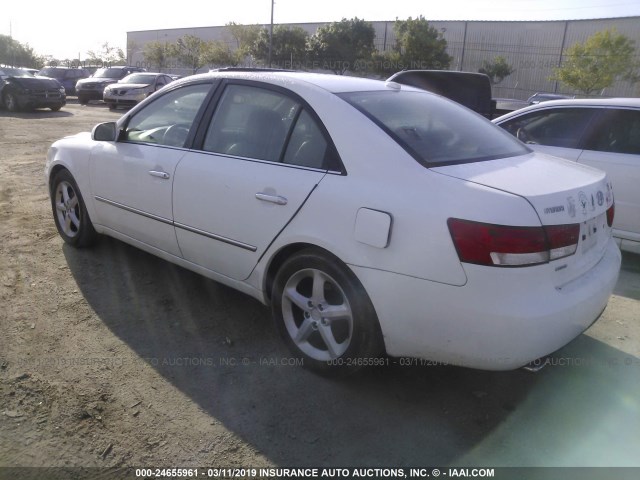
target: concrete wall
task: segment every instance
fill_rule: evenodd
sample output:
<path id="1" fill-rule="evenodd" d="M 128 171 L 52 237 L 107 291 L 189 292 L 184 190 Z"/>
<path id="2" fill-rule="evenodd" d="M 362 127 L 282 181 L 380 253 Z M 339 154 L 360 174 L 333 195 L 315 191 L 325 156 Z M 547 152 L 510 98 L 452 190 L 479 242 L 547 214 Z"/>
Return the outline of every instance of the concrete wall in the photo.
<path id="1" fill-rule="evenodd" d="M 640 53 L 640 17 L 561 21 L 520 21 L 516 22 L 464 21 L 434 21 L 428 23 L 443 34 L 448 43 L 448 53 L 453 57 L 450 70 L 478 71 L 484 61 L 490 61 L 499 55 L 503 55 L 516 71 L 493 88 L 495 97 L 523 99 L 538 91 L 565 93 L 575 93 L 565 89 L 556 82 L 549 79 L 562 60 L 562 51 L 577 42 L 583 42 L 590 36 L 599 31 L 612 28 L 634 40 Z M 127 32 L 127 39 L 129 63 L 135 65 L 144 65 L 143 48 L 146 43 L 153 41 L 164 41 L 172 43 L 187 34 L 198 36 L 204 40 L 217 40 L 226 42 L 235 49 L 235 43 L 227 28 L 223 26 Z M 375 45 L 379 51 L 391 50 L 395 43 L 393 21 L 385 22 L 371 22 L 376 32 Z M 605 96 L 640 96 L 640 83 L 634 85 L 625 81 L 619 81 L 601 93 Z M 311 36 L 323 23 L 288 24 L 304 28 Z M 188 70 L 173 64 L 171 73 L 189 74 Z"/>

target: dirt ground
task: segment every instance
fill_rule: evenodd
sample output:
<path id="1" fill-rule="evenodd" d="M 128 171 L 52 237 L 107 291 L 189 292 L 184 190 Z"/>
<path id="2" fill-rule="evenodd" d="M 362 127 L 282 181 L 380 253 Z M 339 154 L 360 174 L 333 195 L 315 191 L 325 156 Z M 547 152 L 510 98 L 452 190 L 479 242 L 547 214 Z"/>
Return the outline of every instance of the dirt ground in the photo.
<path id="1" fill-rule="evenodd" d="M 33 475 L 43 479 L 71 475 L 50 467 L 112 467 L 124 478 L 134 478 L 131 467 L 230 467 L 304 466 L 327 467 L 380 466 L 640 466 L 640 257 L 626 254 L 619 284 L 601 321 L 555 356 L 555 363 L 535 375 L 525 371 L 485 372 L 449 367 L 395 365 L 371 369 L 356 378 L 339 381 L 323 379 L 293 364 L 271 325 L 268 309 L 246 296 L 106 237 L 92 250 L 75 250 L 64 245 L 55 230 L 43 173 L 46 151 L 54 140 L 120 116 L 99 103 L 83 107 L 72 102 L 60 112 L 0 113 L 0 467 L 41 467 Z M 84 470 L 72 470 L 82 479 Z"/>

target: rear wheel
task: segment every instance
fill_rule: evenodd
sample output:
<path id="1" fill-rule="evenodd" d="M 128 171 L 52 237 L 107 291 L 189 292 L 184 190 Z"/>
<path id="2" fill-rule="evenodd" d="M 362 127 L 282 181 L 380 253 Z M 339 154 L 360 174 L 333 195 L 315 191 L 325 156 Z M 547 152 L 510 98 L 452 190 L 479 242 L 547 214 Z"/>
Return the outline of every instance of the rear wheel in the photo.
<path id="1" fill-rule="evenodd" d="M 282 266 L 275 277 L 272 298 L 272 312 L 278 328 L 286 343 L 296 357 L 301 357 L 306 367 L 325 375 L 338 376 L 352 373 L 364 366 L 372 364 L 382 351 L 382 343 L 376 314 L 367 293 L 353 273 L 336 258 L 316 250 L 305 250 L 288 259 Z"/>
<path id="2" fill-rule="evenodd" d="M 87 105 L 89 101 L 86 97 L 78 96 L 78 100 L 81 105 Z"/>
<path id="3" fill-rule="evenodd" d="M 58 232 L 65 242 L 75 247 L 84 247 L 89 246 L 95 242 L 97 235 L 87 212 L 85 204 L 79 189 L 73 177 L 68 170 L 60 170 L 55 176 L 52 183 L 51 200 L 54 219 Z"/>
<path id="4" fill-rule="evenodd" d="M 58 105 L 50 107 L 51 110 L 55 112 L 59 111 L 62 107 L 62 105 Z"/>

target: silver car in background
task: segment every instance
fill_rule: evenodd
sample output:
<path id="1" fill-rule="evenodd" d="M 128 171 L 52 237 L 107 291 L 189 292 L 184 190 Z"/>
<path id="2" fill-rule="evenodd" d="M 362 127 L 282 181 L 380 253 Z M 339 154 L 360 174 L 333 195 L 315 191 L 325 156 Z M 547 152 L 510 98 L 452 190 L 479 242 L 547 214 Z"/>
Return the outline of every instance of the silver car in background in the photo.
<path id="1" fill-rule="evenodd" d="M 612 182 L 616 202 L 613 235 L 622 250 L 640 253 L 640 161 L 640 98 L 617 98 L 613 99 L 570 99 L 545 102 L 515 111 L 492 121 L 521 140 L 534 150 L 546 153 L 605 171 Z"/>
<path id="2" fill-rule="evenodd" d="M 154 73 L 140 72 L 138 73 L 132 73 L 116 83 L 106 86 L 103 95 L 103 99 L 110 109 L 115 109 L 118 107 L 125 107 L 129 108 L 135 105 L 151 94 L 173 81 L 171 76 L 161 73 Z"/>

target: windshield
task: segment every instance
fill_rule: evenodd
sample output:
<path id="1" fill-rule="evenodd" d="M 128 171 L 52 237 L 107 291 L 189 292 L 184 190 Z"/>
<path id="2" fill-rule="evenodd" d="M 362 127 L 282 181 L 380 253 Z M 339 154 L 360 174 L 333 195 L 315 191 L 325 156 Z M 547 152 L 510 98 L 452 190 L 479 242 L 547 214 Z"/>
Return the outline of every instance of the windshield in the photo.
<path id="1" fill-rule="evenodd" d="M 58 68 L 44 68 L 38 72 L 38 75 L 43 76 L 45 76 L 55 78 L 60 78 L 64 77 L 66 70 Z"/>
<path id="2" fill-rule="evenodd" d="M 104 68 L 96 71 L 93 77 L 96 78 L 115 78 L 119 79 L 125 76 L 126 71 L 120 68 Z"/>
<path id="3" fill-rule="evenodd" d="M 338 95 L 369 117 L 418 161 L 427 167 L 450 164 L 480 161 L 522 155 L 531 152 L 526 146 L 484 118 L 454 102 L 439 96 L 425 92 L 400 90 L 402 91 L 382 91 L 345 93 Z"/>
<path id="4" fill-rule="evenodd" d="M 155 81 L 156 75 L 154 74 L 131 74 L 124 78 L 120 83 L 141 84 L 151 84 Z"/>
<path id="5" fill-rule="evenodd" d="M 9 77 L 9 76 L 18 78 L 23 77 L 33 77 L 33 75 L 27 71 L 22 69 L 16 68 L 1 68 L 0 71 L 0 76 L 5 77 Z"/>

